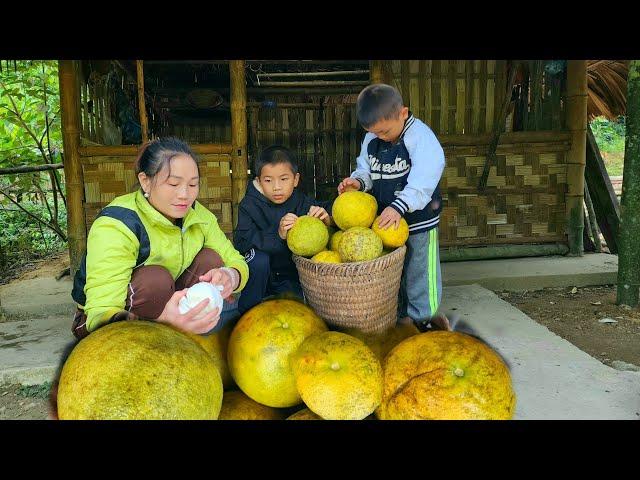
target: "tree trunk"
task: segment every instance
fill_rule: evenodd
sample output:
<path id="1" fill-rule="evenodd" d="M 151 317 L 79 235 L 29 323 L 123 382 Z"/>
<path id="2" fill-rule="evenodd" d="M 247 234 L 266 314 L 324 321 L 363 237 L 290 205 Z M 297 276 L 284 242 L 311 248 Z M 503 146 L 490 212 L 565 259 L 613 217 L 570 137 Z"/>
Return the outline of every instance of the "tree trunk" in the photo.
<path id="1" fill-rule="evenodd" d="M 640 60 L 632 60 L 629 65 L 626 119 L 626 129 L 622 195 L 620 209 L 619 250 L 617 294 L 617 303 L 632 306 L 638 306 L 640 283 L 640 232 Z"/>

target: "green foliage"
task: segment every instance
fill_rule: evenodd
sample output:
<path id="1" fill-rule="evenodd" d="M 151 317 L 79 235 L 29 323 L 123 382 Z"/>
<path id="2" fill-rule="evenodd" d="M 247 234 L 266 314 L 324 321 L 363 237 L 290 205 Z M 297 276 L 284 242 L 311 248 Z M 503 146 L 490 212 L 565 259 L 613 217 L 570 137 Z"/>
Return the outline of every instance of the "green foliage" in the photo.
<path id="1" fill-rule="evenodd" d="M 0 73 L 0 168 L 62 162 L 62 136 L 60 120 L 60 103 L 57 60 L 23 60 L 9 63 L 5 62 Z M 51 173 L 43 172 L 0 176 L 0 269 L 0 277 L 4 277 L 22 264 L 60 250 L 67 244 L 62 239 L 66 230 L 66 211 L 60 189 L 64 186 L 63 172 L 58 171 L 53 179 Z M 39 219 L 40 223 L 20 209 L 26 210 Z"/>
<path id="2" fill-rule="evenodd" d="M 603 117 L 598 117 L 593 120 L 590 125 L 604 161 L 605 165 L 610 176 L 617 176 L 622 175 L 624 161 L 625 139 L 625 117 L 621 116 L 615 121 L 610 121 Z"/>
<path id="3" fill-rule="evenodd" d="M 51 60 L 40 61 L 27 60 L 17 62 L 17 69 L 3 67 L 0 77 L 0 167 L 40 164 L 44 163 L 35 138 L 41 143 L 47 153 L 50 148 L 54 158 L 51 159 L 53 163 L 59 162 L 59 155 L 62 148 L 62 138 L 60 122 L 60 103 L 57 61 Z M 45 119 L 50 123 L 48 140 L 46 134 Z"/>
<path id="4" fill-rule="evenodd" d="M 50 229 L 40 225 L 31 217 L 14 205 L 5 203 L 0 199 L 0 250 L 0 278 L 7 276 L 13 270 L 30 261 L 41 258 L 60 251 L 67 247 L 67 243 L 62 241 L 58 235 Z M 40 217 L 46 217 L 48 213 L 45 206 L 38 202 L 24 201 L 20 204 L 30 212 Z M 58 221 L 61 228 L 66 232 L 67 224 L 67 213 L 64 205 L 60 205 L 60 209 L 58 213 Z"/>
<path id="5" fill-rule="evenodd" d="M 17 391 L 17 395 L 29 398 L 34 398 L 45 399 L 49 397 L 51 391 L 52 383 L 50 382 L 46 382 L 39 385 L 21 385 Z"/>

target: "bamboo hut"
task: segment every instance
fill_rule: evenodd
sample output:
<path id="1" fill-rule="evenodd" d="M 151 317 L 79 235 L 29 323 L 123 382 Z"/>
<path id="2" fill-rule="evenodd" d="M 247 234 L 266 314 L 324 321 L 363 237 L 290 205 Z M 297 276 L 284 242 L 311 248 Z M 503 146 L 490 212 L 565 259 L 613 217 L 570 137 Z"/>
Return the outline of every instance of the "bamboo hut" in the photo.
<path id="1" fill-rule="evenodd" d="M 70 254 L 74 268 L 85 249 L 87 231 L 100 209 L 117 196 L 135 189 L 133 163 L 139 143 L 149 138 L 175 134 L 192 144 L 202 160 L 200 201 L 216 214 L 224 231 L 230 236 L 236 219 L 236 209 L 246 187 L 253 158 L 261 148 L 276 142 L 290 146 L 300 155 L 301 189 L 324 200 L 334 195 L 337 183 L 353 170 L 365 131 L 356 124 L 355 103 L 358 92 L 369 83 L 383 81 L 397 86 L 410 110 L 434 130 L 445 150 L 447 164 L 441 183 L 444 205 L 440 228 L 440 241 L 443 259 L 480 258 L 551 254 L 582 254 L 585 151 L 587 119 L 587 61 L 421 60 L 362 60 L 100 61 L 63 61 L 60 65 L 66 176 L 68 189 Z"/>

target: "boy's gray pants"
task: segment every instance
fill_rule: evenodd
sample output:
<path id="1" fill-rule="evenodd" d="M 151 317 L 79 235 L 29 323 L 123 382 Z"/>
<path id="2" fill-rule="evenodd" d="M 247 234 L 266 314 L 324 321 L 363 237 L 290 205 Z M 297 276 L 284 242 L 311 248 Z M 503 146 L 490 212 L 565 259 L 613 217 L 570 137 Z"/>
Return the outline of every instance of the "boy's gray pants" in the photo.
<path id="1" fill-rule="evenodd" d="M 438 226 L 430 230 L 410 235 L 406 244 L 407 250 L 405 258 L 399 294 L 398 311 L 399 319 L 408 316 L 417 324 L 427 322 L 435 315 L 440 305 L 442 294 L 442 282 L 439 255 Z"/>

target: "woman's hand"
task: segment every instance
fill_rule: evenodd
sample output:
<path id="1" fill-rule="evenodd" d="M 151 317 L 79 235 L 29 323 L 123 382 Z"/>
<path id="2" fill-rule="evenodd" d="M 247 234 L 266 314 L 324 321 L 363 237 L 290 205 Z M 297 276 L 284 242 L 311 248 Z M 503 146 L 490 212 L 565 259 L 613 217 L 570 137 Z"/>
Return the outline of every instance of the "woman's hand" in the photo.
<path id="1" fill-rule="evenodd" d="M 182 315 L 179 310 L 179 302 L 186 294 L 188 289 L 184 289 L 175 292 L 166 304 L 164 309 L 156 321 L 172 325 L 181 330 L 197 334 L 201 334 L 206 333 L 216 326 L 220 317 L 220 312 L 218 308 L 214 309 L 200 318 L 196 318 L 204 309 L 209 302 L 209 299 L 204 299 L 186 313 Z"/>

